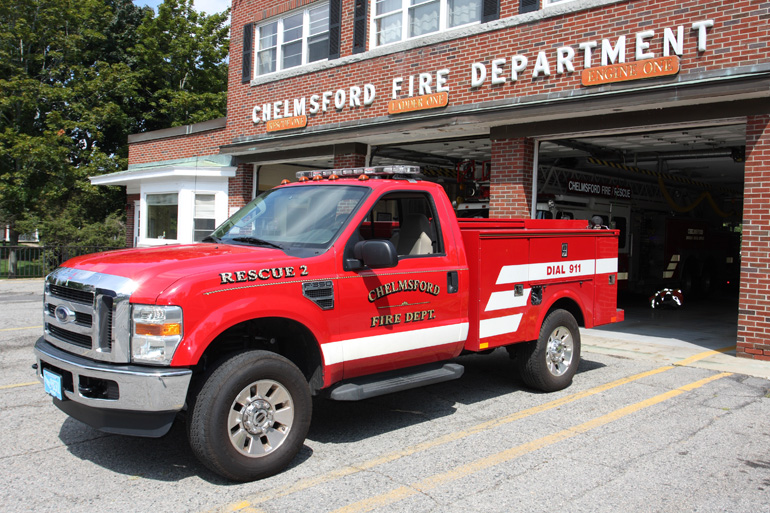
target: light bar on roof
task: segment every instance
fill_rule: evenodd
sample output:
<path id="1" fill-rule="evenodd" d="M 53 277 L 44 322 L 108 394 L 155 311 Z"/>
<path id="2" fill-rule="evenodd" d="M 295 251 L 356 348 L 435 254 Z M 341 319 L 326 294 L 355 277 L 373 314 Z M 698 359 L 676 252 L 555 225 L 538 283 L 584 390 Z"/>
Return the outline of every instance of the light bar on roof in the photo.
<path id="1" fill-rule="evenodd" d="M 319 170 L 300 171 L 296 173 L 298 179 L 305 177 L 312 180 L 316 176 L 320 176 L 327 178 L 333 175 L 341 177 L 357 177 L 362 175 L 371 176 L 417 175 L 421 173 L 419 166 L 396 165 L 389 165 L 387 166 L 379 166 L 337 169 Z"/>

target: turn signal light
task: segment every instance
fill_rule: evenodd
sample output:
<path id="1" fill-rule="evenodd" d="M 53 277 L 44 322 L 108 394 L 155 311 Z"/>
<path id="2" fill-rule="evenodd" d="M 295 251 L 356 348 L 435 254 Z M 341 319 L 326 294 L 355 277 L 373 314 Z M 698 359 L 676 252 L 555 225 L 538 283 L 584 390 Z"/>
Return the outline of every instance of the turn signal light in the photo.
<path id="1" fill-rule="evenodd" d="M 165 324 L 136 324 L 135 329 L 137 335 L 158 336 L 172 336 L 181 334 L 181 325 L 178 323 L 167 323 Z"/>

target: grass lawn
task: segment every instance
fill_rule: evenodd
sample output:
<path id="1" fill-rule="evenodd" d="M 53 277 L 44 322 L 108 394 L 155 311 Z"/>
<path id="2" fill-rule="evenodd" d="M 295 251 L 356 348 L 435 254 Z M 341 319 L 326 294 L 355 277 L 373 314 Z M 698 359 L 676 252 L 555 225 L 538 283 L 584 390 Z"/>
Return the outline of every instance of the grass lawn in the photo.
<path id="1" fill-rule="evenodd" d="M 46 273 L 41 261 L 32 262 L 20 260 L 21 261 L 17 261 L 16 272 L 16 278 L 29 278 L 44 277 Z M 9 263 L 7 258 L 0 260 L 0 279 L 8 279 Z"/>

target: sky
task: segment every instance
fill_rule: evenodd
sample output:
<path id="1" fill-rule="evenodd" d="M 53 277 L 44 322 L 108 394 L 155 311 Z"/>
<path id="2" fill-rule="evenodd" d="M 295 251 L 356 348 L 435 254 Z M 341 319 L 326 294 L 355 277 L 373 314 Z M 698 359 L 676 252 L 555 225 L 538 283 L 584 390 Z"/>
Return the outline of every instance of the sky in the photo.
<path id="1" fill-rule="evenodd" d="M 230 6 L 232 0 L 194 0 L 194 7 L 200 12 L 205 12 L 208 14 L 212 14 L 224 11 L 226 9 Z M 161 0 L 133 0 L 136 5 L 142 6 L 146 5 L 155 8 L 163 1 Z"/>

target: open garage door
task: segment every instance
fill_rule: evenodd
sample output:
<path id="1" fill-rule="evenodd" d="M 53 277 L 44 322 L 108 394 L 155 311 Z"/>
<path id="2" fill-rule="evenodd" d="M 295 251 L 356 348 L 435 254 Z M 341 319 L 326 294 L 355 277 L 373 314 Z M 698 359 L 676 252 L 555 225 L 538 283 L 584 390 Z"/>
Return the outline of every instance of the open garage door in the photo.
<path id="1" fill-rule="evenodd" d="M 743 205 L 743 163 L 745 148 L 745 125 L 743 121 L 732 120 L 694 126 L 642 127 L 609 133 L 570 134 L 543 140 L 539 144 L 535 202 L 538 217 L 600 218 L 599 222 L 621 230 L 619 277 L 622 284 L 621 305 L 627 311 L 626 320 L 618 329 L 633 337 L 653 337 L 671 344 L 697 344 L 713 349 L 734 343 L 737 323 L 737 295 L 740 265 L 740 236 Z M 451 197 L 461 204 L 484 207 L 483 183 L 471 191 L 458 180 L 457 167 L 470 162 L 477 166 L 476 177 L 482 176 L 479 164 L 491 160 L 491 144 L 488 137 L 468 137 L 460 139 L 429 141 L 377 147 L 373 151 L 373 164 L 411 163 L 432 169 L 445 170 L 443 180 Z M 682 308 L 675 307 L 676 295 L 658 294 L 666 288 L 681 292 Z M 650 308 L 657 296 L 656 310 Z"/>
<path id="2" fill-rule="evenodd" d="M 744 125 L 736 125 L 684 128 L 630 134 L 574 137 L 544 141 L 540 146 L 537 186 L 537 216 L 542 217 L 596 219 L 601 223 L 621 230 L 619 276 L 624 289 L 650 296 L 663 288 L 678 289 L 688 298 L 700 298 L 738 288 L 743 179 Z"/>
<path id="3" fill-rule="evenodd" d="M 591 219 L 620 230 L 619 268 L 620 304 L 626 311 L 626 322 L 619 326 L 620 336 L 642 341 L 647 337 L 669 345 L 695 345 L 711 350 L 734 344 L 737 330 L 737 296 L 740 274 L 740 239 L 743 204 L 743 162 L 745 154 L 745 124 L 728 123 L 710 126 L 680 127 L 617 134 L 580 135 L 542 141 L 538 157 L 536 207 L 538 217 Z"/>

